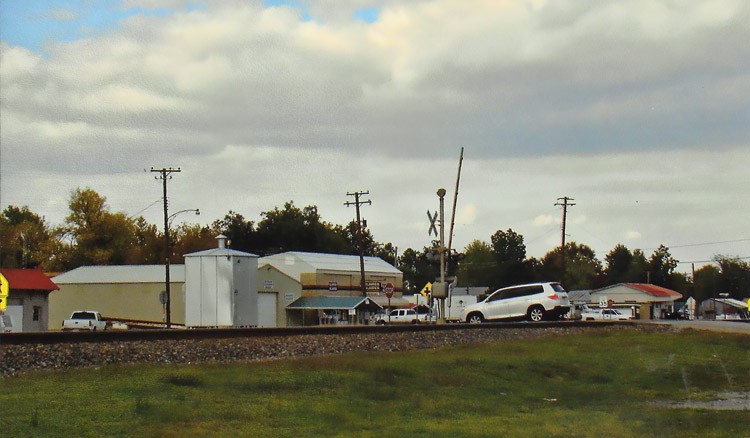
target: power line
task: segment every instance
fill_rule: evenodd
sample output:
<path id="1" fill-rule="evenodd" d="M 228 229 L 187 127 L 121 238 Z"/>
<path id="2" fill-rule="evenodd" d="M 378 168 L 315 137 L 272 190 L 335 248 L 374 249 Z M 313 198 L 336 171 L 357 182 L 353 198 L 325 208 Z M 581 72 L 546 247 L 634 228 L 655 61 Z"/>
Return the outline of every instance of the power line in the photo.
<path id="1" fill-rule="evenodd" d="M 690 247 L 703 246 L 719 244 L 732 243 L 742 242 L 746 241 L 750 241 L 750 238 L 745 238 L 741 239 L 737 239 L 724 241 L 720 241 L 700 243 L 691 244 L 677 245 L 668 245 L 668 248 L 681 248 Z M 658 249 L 658 246 L 653 248 L 642 248 L 642 250 L 647 250 Z"/>

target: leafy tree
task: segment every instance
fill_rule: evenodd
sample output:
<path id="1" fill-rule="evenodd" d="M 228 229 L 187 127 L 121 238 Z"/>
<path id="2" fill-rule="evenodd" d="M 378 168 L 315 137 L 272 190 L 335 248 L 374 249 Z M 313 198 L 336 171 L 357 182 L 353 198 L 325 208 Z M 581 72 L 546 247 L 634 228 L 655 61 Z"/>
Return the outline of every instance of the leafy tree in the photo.
<path id="1" fill-rule="evenodd" d="M 601 275 L 602 271 L 601 262 L 597 259 L 594 251 L 587 245 L 574 242 L 568 242 L 565 246 L 565 252 L 566 260 L 565 267 L 566 273 L 564 286 L 569 290 L 593 289 L 597 283 L 597 278 Z M 548 253 L 542 258 L 541 265 L 541 271 L 548 281 L 563 278 L 561 254 L 562 248 L 558 247 Z"/>
<path id="2" fill-rule="evenodd" d="M 700 302 L 713 297 L 720 288 L 721 273 L 718 267 L 714 265 L 706 265 L 695 271 L 693 282 L 693 297 L 699 302 Z"/>
<path id="3" fill-rule="evenodd" d="M 0 216 L 0 266 L 7 268 L 27 268 L 40 266 L 44 267 L 48 264 L 50 252 L 53 244 L 51 231 L 43 218 L 29 210 L 27 206 L 19 208 L 11 205 L 6 208 Z"/>
<path id="4" fill-rule="evenodd" d="M 403 273 L 405 289 L 404 294 L 413 294 L 418 293 L 427 282 L 433 283 L 440 276 L 439 264 L 428 260 L 427 255 L 433 249 L 425 247 L 420 253 L 410 248 L 406 249 L 403 253 L 400 259 L 399 268 Z"/>
<path id="5" fill-rule="evenodd" d="M 352 253 L 351 246 L 346 244 L 346 239 L 340 229 L 322 221 L 316 206 L 309 206 L 299 209 L 291 201 L 284 204 L 284 209 L 275 208 L 274 210 L 262 213 L 263 219 L 258 223 L 256 231 L 257 239 L 257 246 L 255 252 L 260 255 L 266 255 L 289 251 L 325 252 L 340 253 Z M 368 248 L 375 248 L 371 243 Z"/>
<path id="6" fill-rule="evenodd" d="M 738 299 L 743 299 L 750 289 L 750 264 L 743 261 L 737 257 L 731 257 L 720 255 L 714 256 L 714 261 L 719 265 L 720 275 L 717 289 L 719 293 L 729 293 L 731 297 Z"/>
<path id="7" fill-rule="evenodd" d="M 647 272 L 649 273 L 650 283 L 660 286 L 668 288 L 674 287 L 673 282 L 671 278 L 675 268 L 677 267 L 678 261 L 671 256 L 667 247 L 662 244 L 652 254 L 647 263 Z"/>
<path id="8" fill-rule="evenodd" d="M 213 232 L 217 235 L 220 234 L 227 236 L 232 248 L 241 251 L 254 253 L 259 251 L 258 242 L 258 237 L 253 221 L 246 221 L 243 215 L 230 210 L 223 219 L 214 221 L 212 225 Z"/>
<path id="9" fill-rule="evenodd" d="M 617 244 L 605 257 L 606 266 L 604 270 L 604 276 L 606 283 L 611 284 L 621 283 L 630 281 L 628 276 L 634 256 L 627 247 L 621 244 Z"/>
<path id="10" fill-rule="evenodd" d="M 648 279 L 648 262 L 643 251 L 639 249 L 635 249 L 632 254 L 633 255 L 628 272 L 625 278 L 627 282 L 636 283 L 645 283 Z"/>
<path id="11" fill-rule="evenodd" d="M 84 265 L 101 265 L 124 264 L 128 261 L 128 255 L 136 243 L 135 236 L 135 224 L 123 213 L 110 213 L 106 204 L 106 199 L 91 189 L 77 189 L 72 193 L 69 205 L 70 212 L 66 219 L 65 231 L 72 237 L 74 244 L 72 255 L 68 269 Z"/>
<path id="12" fill-rule="evenodd" d="M 462 286 L 470 286 L 474 287 L 481 286 L 488 286 L 493 284 L 493 278 L 496 267 L 496 261 L 495 254 L 492 247 L 488 243 L 478 240 L 473 240 L 464 250 L 464 258 L 461 263 L 458 270 L 458 283 Z"/>
<path id="13" fill-rule="evenodd" d="M 170 263 L 184 263 L 184 255 L 216 247 L 216 234 L 208 227 L 203 227 L 199 225 L 182 224 L 172 230 L 171 239 L 173 242 L 170 254 Z"/>
<path id="14" fill-rule="evenodd" d="M 164 263 L 164 247 L 165 243 L 163 233 L 160 233 L 156 225 L 147 223 L 144 218 L 140 216 L 133 221 L 135 243 L 128 254 L 127 264 L 159 264 Z"/>
<path id="15" fill-rule="evenodd" d="M 532 280 L 534 276 L 528 265 L 524 263 L 526 256 L 526 248 L 523 240 L 523 236 L 515 232 L 510 228 L 506 231 L 498 230 L 491 237 L 492 247 L 495 257 L 496 268 L 494 274 L 491 286 L 497 288 L 526 282 Z"/>

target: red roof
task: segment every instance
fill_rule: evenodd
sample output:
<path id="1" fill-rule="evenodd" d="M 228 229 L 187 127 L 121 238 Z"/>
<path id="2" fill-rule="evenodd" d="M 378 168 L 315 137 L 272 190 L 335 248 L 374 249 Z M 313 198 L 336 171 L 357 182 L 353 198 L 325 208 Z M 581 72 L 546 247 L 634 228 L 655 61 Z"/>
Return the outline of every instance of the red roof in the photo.
<path id="1" fill-rule="evenodd" d="M 681 293 L 665 288 L 651 284 L 646 284 L 626 283 L 625 285 L 628 287 L 639 290 L 645 293 L 655 297 L 663 297 L 674 298 L 678 299 L 683 297 Z"/>
<path id="2" fill-rule="evenodd" d="M 59 287 L 53 282 L 39 269 L 7 269 L 0 269 L 0 273 L 8 280 L 10 290 L 41 290 L 46 291 L 59 290 Z"/>

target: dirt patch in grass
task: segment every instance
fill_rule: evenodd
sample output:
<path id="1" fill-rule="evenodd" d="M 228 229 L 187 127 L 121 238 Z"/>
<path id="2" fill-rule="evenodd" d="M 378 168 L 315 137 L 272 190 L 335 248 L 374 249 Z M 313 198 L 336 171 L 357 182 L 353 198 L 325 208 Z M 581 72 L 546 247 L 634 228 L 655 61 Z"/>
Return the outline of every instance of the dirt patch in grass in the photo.
<path id="1" fill-rule="evenodd" d="M 726 392 L 717 394 L 716 399 L 705 401 L 696 401 L 690 400 L 686 401 L 663 403 L 657 405 L 673 408 L 678 408 L 714 410 L 737 410 L 739 411 L 750 410 L 750 392 Z"/>

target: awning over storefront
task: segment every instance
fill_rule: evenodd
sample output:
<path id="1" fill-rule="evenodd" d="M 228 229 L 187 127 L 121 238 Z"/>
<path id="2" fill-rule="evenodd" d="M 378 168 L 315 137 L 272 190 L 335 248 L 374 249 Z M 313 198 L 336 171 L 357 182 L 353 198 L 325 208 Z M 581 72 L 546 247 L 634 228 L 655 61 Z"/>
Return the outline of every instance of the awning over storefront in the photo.
<path id="1" fill-rule="evenodd" d="M 289 304 L 286 308 L 289 310 L 304 310 L 308 309 L 331 310 L 345 310 L 363 308 L 370 308 L 375 307 L 379 309 L 382 307 L 369 298 L 363 297 L 331 296 L 316 296 L 314 297 L 301 297 Z"/>
<path id="2" fill-rule="evenodd" d="M 381 307 L 405 307 L 411 304 L 407 299 L 401 298 L 391 297 L 390 302 L 386 296 L 374 296 L 369 298 Z"/>

